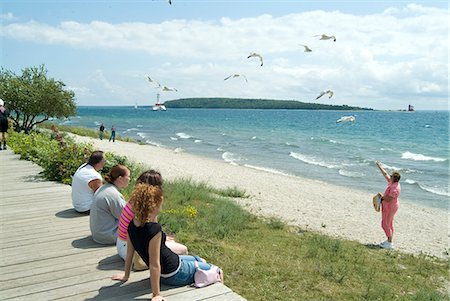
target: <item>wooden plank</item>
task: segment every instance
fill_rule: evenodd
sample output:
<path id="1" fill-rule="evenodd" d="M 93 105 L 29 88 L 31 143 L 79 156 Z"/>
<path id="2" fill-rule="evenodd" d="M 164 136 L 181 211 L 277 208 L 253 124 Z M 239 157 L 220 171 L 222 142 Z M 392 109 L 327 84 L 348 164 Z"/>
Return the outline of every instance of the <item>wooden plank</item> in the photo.
<path id="1" fill-rule="evenodd" d="M 43 300 L 56 299 L 85 300 L 89 299 L 102 300 L 124 300 L 149 299 L 151 295 L 148 271 L 132 273 L 129 281 L 124 284 L 110 280 L 113 274 L 123 270 L 124 262 L 117 254 L 116 246 L 101 246 L 91 239 L 89 227 L 89 217 L 75 212 L 71 205 L 70 186 L 43 180 L 37 175 L 42 169 L 27 161 L 21 161 L 9 151 L 1 151 L 0 156 L 0 241 L 0 282 L 0 300 Z M 221 283 L 201 289 L 197 289 L 190 286 L 180 287 L 162 287 L 163 293 L 169 300 L 244 300 Z"/>

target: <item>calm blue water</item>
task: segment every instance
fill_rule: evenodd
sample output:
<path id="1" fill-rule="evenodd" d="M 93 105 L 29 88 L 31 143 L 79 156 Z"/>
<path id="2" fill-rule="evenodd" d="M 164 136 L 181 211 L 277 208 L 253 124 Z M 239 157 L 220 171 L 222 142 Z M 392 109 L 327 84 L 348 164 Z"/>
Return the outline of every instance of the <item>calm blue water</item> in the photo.
<path id="1" fill-rule="evenodd" d="M 98 128 L 100 122 L 104 122 L 108 130 L 113 123 L 116 127 L 118 135 L 132 137 L 153 145 L 163 146 L 173 149 L 179 148 L 187 152 L 217 159 L 251 168 L 258 168 L 277 173 L 293 174 L 368 191 L 372 193 L 384 192 L 385 182 L 373 161 L 380 160 L 389 172 L 395 169 L 400 171 L 402 188 L 401 198 L 433 207 L 447 208 L 449 199 L 449 111 L 386 112 L 362 111 L 358 112 L 290 110 L 170 109 L 165 112 L 153 112 L 147 108 L 115 107 L 78 107 L 78 116 L 64 123 L 70 125 Z M 356 123 L 335 123 L 341 116 L 356 114 Z"/>

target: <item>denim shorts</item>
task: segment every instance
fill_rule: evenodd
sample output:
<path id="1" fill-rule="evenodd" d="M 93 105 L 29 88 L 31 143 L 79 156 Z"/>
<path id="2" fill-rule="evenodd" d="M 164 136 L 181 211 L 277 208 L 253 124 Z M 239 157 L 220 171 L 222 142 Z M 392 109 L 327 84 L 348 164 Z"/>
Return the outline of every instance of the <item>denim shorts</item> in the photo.
<path id="1" fill-rule="evenodd" d="M 186 255 L 180 255 L 180 268 L 176 274 L 170 277 L 166 278 L 161 277 L 161 283 L 166 285 L 175 286 L 180 286 L 189 285 L 194 283 L 194 276 L 196 269 L 195 261 L 197 261 L 200 268 L 204 270 L 209 270 L 211 267 L 211 265 L 202 261 L 200 257 L 196 256 Z"/>

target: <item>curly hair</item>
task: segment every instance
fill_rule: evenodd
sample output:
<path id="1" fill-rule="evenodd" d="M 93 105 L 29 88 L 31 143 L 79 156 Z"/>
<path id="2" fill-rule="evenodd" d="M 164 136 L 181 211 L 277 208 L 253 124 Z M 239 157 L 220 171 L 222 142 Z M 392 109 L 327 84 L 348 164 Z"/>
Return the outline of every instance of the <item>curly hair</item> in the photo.
<path id="1" fill-rule="evenodd" d="M 159 207 L 163 200 L 163 194 L 160 188 L 161 187 L 140 183 L 135 186 L 130 198 L 133 202 L 133 210 L 135 213 L 135 218 L 141 223 L 145 223 L 147 220 L 150 213 L 154 210 Z"/>

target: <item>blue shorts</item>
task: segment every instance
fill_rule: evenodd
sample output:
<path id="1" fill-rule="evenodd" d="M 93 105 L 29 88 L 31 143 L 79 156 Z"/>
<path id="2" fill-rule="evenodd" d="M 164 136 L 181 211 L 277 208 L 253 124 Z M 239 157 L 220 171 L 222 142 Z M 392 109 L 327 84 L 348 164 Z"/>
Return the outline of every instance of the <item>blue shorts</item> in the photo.
<path id="1" fill-rule="evenodd" d="M 186 255 L 180 255 L 180 268 L 176 274 L 168 278 L 161 277 L 161 283 L 166 285 L 175 286 L 180 286 L 189 285 L 194 283 L 194 276 L 196 269 L 195 261 L 197 261 L 200 268 L 204 270 L 209 270 L 211 267 L 211 265 L 202 261 L 200 257 L 196 256 Z"/>

